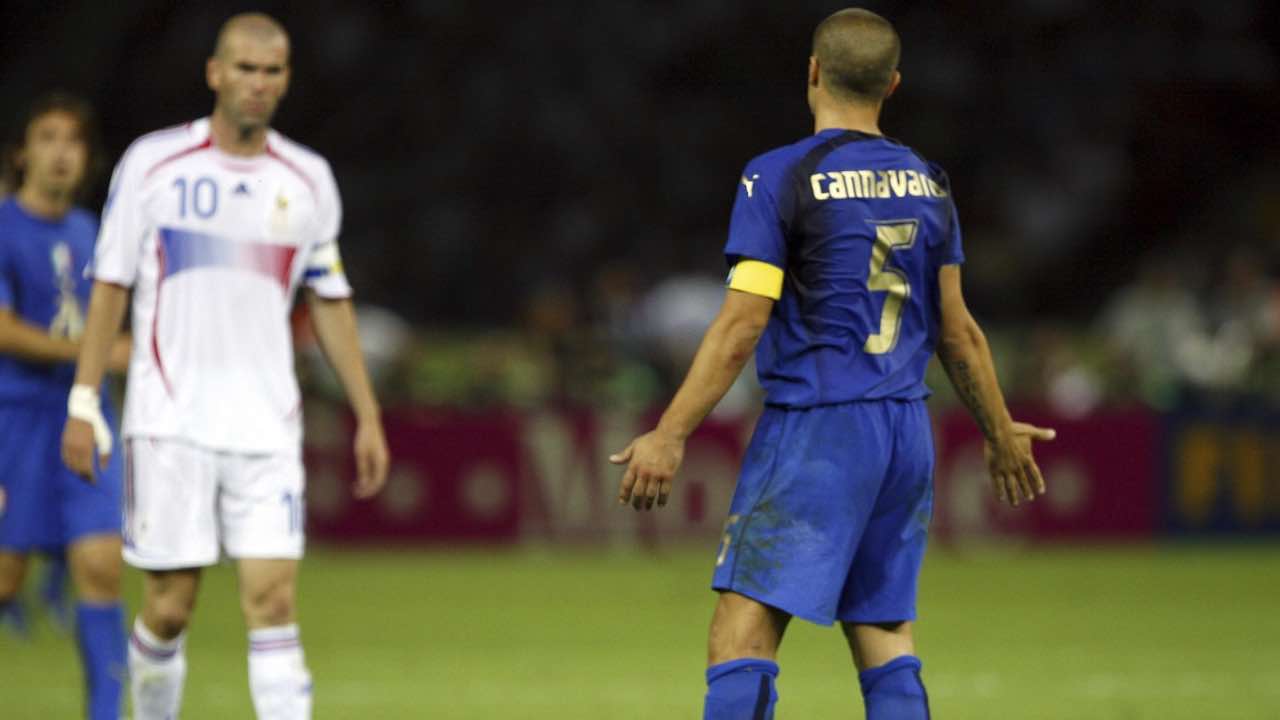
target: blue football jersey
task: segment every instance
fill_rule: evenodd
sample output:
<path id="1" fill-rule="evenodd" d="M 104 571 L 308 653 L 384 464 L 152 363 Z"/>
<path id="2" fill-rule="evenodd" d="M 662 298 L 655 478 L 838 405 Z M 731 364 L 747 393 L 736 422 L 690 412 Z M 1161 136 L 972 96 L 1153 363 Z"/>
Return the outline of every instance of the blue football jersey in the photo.
<path id="1" fill-rule="evenodd" d="M 782 289 L 757 348 L 758 374 L 770 406 L 804 407 L 873 399 L 921 399 L 929 394 L 923 378 L 939 332 L 938 271 L 942 265 L 962 263 L 961 233 L 945 174 L 907 147 L 885 137 L 832 128 L 752 159 L 743 173 L 732 215 L 725 253 L 732 268 L 744 260 L 760 261 L 783 271 Z"/>
<path id="2" fill-rule="evenodd" d="M 91 283 L 82 272 L 91 259 L 97 231 L 97 219 L 83 209 L 74 209 L 60 220 L 50 221 L 31 215 L 11 197 L 0 203 L 0 308 L 5 308 L 27 323 L 47 330 L 52 335 L 76 340 L 82 333 Z M 74 377 L 74 363 L 48 364 L 27 362 L 0 352 L 0 404 L 9 402 L 64 404 Z"/>

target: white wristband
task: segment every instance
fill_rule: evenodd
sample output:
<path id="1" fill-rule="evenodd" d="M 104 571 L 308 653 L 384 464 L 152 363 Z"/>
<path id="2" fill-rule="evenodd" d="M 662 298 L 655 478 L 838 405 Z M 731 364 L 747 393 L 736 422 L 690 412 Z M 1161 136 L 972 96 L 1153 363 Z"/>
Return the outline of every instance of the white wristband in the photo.
<path id="1" fill-rule="evenodd" d="M 69 417 L 88 422 L 94 431 L 95 445 L 101 457 L 110 455 L 112 448 L 112 436 L 109 428 L 101 411 L 101 404 L 98 392 L 95 388 L 85 385 L 74 385 L 69 395 L 67 412 Z"/>

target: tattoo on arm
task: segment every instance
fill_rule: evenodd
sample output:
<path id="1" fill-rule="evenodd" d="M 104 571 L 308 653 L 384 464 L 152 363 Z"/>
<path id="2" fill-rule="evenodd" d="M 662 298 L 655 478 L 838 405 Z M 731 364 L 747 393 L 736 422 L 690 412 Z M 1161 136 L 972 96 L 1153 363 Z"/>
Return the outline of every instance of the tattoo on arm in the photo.
<path id="1" fill-rule="evenodd" d="M 956 360 L 944 361 L 944 365 L 961 400 L 970 411 L 984 437 L 990 438 L 994 430 L 994 424 L 989 411 L 982 399 L 978 382 L 971 371 L 969 364 L 962 360 Z"/>

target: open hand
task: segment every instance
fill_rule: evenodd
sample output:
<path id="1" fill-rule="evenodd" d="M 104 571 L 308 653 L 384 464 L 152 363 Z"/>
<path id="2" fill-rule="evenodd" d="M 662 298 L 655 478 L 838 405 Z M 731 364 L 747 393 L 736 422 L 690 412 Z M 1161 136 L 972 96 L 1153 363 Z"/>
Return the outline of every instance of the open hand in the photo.
<path id="1" fill-rule="evenodd" d="M 1053 440 L 1056 436 L 1055 430 L 1014 421 L 1013 432 L 1002 442 L 984 442 L 984 453 L 995 492 L 1000 500 L 1016 507 L 1023 500 L 1029 502 L 1046 492 L 1045 481 L 1033 457 L 1032 442 Z"/>
<path id="2" fill-rule="evenodd" d="M 682 462 L 685 444 L 683 440 L 660 433 L 655 430 L 635 438 L 625 449 L 609 457 L 611 463 L 628 465 L 621 481 L 619 491 L 619 504 L 631 503 L 636 510 L 650 510 L 656 503 L 660 508 L 668 503 L 676 471 Z"/>

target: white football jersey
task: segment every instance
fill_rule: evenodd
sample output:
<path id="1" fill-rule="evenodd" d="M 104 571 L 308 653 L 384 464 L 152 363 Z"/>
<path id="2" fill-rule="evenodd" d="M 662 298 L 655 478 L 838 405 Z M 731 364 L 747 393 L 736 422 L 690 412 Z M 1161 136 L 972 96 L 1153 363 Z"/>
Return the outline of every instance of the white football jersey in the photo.
<path id="1" fill-rule="evenodd" d="M 295 290 L 302 282 L 324 298 L 348 298 L 351 291 L 342 270 L 337 244 L 342 208 L 332 172 L 323 157 L 271 130 L 264 153 L 251 157 L 232 156 L 214 147 L 208 118 L 143 136 L 131 145 L 114 170 L 91 271 L 94 280 L 132 287 L 133 352 L 129 369 L 123 435 L 178 438 L 205 448 L 244 453 L 276 452 L 297 447 L 301 439 L 300 395 L 294 372 L 290 314 Z"/>

